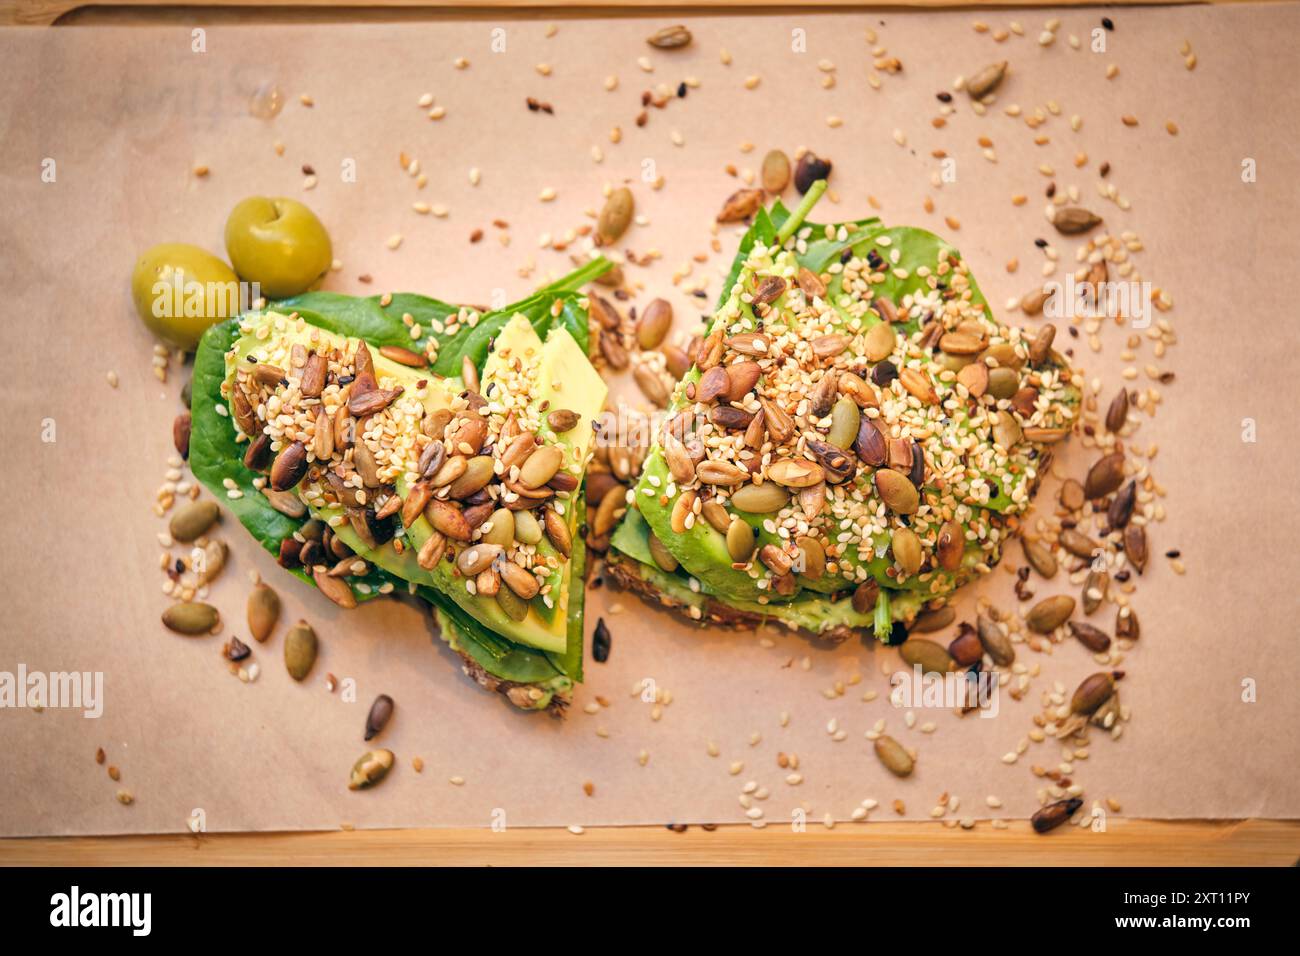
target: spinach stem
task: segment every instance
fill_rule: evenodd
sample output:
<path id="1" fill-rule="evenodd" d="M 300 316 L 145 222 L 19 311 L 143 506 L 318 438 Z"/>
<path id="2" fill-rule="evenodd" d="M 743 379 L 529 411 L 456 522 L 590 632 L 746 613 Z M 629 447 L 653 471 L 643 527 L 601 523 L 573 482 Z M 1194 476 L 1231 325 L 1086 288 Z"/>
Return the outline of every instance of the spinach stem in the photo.
<path id="1" fill-rule="evenodd" d="M 777 232 L 777 244 L 782 246 L 802 224 L 807 216 L 826 190 L 827 180 L 817 180 L 812 184 L 799 205 Z"/>
<path id="2" fill-rule="evenodd" d="M 888 589 L 880 588 L 874 612 L 874 629 L 876 638 L 881 641 L 887 641 L 891 634 L 893 625 Z"/>

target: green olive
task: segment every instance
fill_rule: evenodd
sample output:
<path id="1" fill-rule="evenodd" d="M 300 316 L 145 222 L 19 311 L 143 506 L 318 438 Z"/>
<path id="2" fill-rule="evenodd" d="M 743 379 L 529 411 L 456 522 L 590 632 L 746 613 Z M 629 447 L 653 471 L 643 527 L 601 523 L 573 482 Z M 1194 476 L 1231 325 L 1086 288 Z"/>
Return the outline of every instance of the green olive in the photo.
<path id="1" fill-rule="evenodd" d="M 319 281 L 332 265 L 332 248 L 329 236 L 324 226 L 311 210 L 298 201 L 285 198 L 250 197 L 242 201 L 232 210 L 225 227 L 225 242 L 232 265 L 242 280 L 259 283 L 261 295 L 273 299 L 284 298 L 305 292 Z"/>
<path id="2" fill-rule="evenodd" d="M 132 294 L 137 311 L 145 325 L 165 343 L 193 352 L 205 329 L 215 323 L 238 313 L 240 301 L 238 277 L 226 263 L 201 248 L 189 244 L 165 243 L 150 247 L 137 262 L 132 273 Z"/>

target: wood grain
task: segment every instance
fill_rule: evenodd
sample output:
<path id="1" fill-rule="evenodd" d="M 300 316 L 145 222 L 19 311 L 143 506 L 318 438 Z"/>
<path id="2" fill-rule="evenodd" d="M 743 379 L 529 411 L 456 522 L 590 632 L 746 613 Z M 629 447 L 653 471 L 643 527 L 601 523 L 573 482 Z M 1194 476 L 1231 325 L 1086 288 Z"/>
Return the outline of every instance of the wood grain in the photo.
<path id="1" fill-rule="evenodd" d="M 517 828 L 495 833 L 486 829 L 341 831 L 337 832 L 12 839 L 0 842 L 0 865 L 118 866 L 243 865 L 464 865 L 638 865 L 960 866 L 981 865 L 1056 866 L 1292 866 L 1300 856 L 1300 821 L 1170 822 L 1112 820 L 1105 834 L 1067 828 L 1037 836 L 1024 821 L 998 831 L 984 822 L 971 831 L 948 829 L 934 822 L 843 824 L 830 831 L 814 823 L 802 834 L 776 827 L 759 830 L 746 826 L 723 826 L 710 833 L 696 826 L 678 834 L 659 826 L 591 829 L 577 836 L 565 830 Z"/>

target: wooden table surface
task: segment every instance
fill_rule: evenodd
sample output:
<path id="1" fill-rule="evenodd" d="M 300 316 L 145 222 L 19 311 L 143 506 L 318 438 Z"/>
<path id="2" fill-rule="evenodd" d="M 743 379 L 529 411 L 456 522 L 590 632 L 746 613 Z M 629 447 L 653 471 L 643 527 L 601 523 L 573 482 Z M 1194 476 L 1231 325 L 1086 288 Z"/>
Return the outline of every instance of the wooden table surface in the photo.
<path id="1" fill-rule="evenodd" d="M 842 824 L 831 830 L 812 823 L 804 833 L 781 827 L 722 826 L 710 832 L 694 826 L 679 834 L 664 827 L 593 828 L 577 835 L 561 829 L 425 829 L 243 834 L 0 839 L 0 865 L 499 865 L 522 864 L 577 865 L 844 865 L 1201 866 L 1254 865 L 1291 866 L 1300 862 L 1300 821 L 1160 821 L 1111 819 L 1104 834 L 1067 827 L 1044 836 L 1034 834 L 1026 821 L 996 831 L 986 821 L 970 831 L 947 828 L 937 822 Z M 115 24 L 256 19 L 307 21 L 366 21 L 470 14 L 473 7 L 507 7 L 533 18 L 560 18 L 600 6 L 584 0 L 448 0 L 432 6 L 420 0 L 279 0 L 272 10 L 256 0 L 180 3 L 169 0 L 96 0 L 93 7 L 71 0 L 0 0 L 0 26 L 105 23 Z M 788 0 L 714 0 L 696 3 L 678 1 L 675 8 L 790 7 Z M 959 0 L 916 0 L 877 7 L 982 7 Z M 638 8 L 664 7 L 649 0 L 621 0 L 624 7 Z M 817 0 L 820 7 L 862 6 L 853 0 Z M 1003 7 L 1034 7 L 1032 0 L 1000 0 Z M 1054 5 L 1087 5 L 1085 0 L 1058 0 Z"/>

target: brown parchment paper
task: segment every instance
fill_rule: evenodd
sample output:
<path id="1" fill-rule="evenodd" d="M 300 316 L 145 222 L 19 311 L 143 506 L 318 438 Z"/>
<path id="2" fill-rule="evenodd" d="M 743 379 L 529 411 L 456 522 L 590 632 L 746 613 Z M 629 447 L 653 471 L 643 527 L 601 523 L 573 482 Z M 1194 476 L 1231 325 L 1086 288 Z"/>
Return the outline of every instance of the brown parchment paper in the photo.
<path id="1" fill-rule="evenodd" d="M 836 202 L 823 201 L 817 219 L 879 216 L 948 233 L 963 251 L 996 310 L 1035 286 L 1044 257 L 1032 239 L 1049 238 L 1069 269 L 1076 243 L 1055 235 L 1042 216 L 1045 186 L 1075 187 L 1111 230 L 1140 234 L 1139 272 L 1172 295 L 1179 344 L 1158 360 L 1146 341 L 1129 363 L 1119 357 L 1130 329 L 1107 325 L 1101 354 L 1061 335 L 1108 402 L 1125 364 L 1173 370 L 1178 377 L 1132 441 L 1160 447 L 1151 469 L 1166 491 L 1167 520 L 1151 527 L 1152 561 L 1133 600 L 1144 634 L 1124 664 L 1123 697 L 1134 715 L 1121 741 L 1098 736 L 1070 774 L 1090 801 L 1114 797 L 1128 815 L 1166 818 L 1300 816 L 1295 505 L 1297 327 L 1291 286 L 1296 258 L 1297 96 L 1290 69 L 1300 10 L 1282 6 L 1120 10 L 1105 53 L 1090 52 L 1096 10 L 1017 11 L 1026 32 L 1001 44 L 972 30 L 972 13 L 794 14 L 686 18 L 697 39 L 690 49 L 662 54 L 643 43 L 658 19 L 566 19 L 549 39 L 543 24 L 506 19 L 378 26 L 210 27 L 201 53 L 188 27 L 0 32 L 0 252 L 5 380 L 0 418 L 6 491 L 0 670 L 103 672 L 103 717 L 63 709 L 0 709 L 0 835 L 180 831 L 196 809 L 210 831 L 381 826 L 745 822 L 738 797 L 747 781 L 766 789 L 765 820 L 784 826 L 797 811 L 844 820 L 867 797 L 925 819 L 944 792 L 961 801 L 950 817 L 1026 816 L 1038 806 L 1032 765 L 1055 768 L 1060 745 L 1034 743 L 1016 764 L 1005 765 L 1055 681 L 1068 691 L 1096 666 L 1076 643 L 1019 658 L 1042 669 L 1023 702 L 1003 695 L 998 718 L 959 720 L 946 710 L 918 710 L 915 729 L 886 700 L 894 655 L 863 642 L 825 651 L 789 634 L 701 632 L 606 586 L 589 594 L 588 631 L 602 615 L 614 634 L 609 663 L 591 664 L 567 721 L 520 714 L 466 680 L 418 607 L 385 600 L 346 614 L 288 576 L 227 516 L 230 565 L 212 592 L 232 634 L 242 636 L 248 572 L 259 571 L 283 596 L 285 622 L 307 617 L 324 645 L 311 680 L 294 685 L 280 663 L 282 631 L 253 651 L 263 676 L 247 685 L 228 674 L 217 638 L 186 640 L 164 632 L 153 498 L 163 479 L 184 367 L 162 385 L 150 373 L 151 339 L 133 315 L 127 283 L 135 255 L 156 241 L 192 241 L 221 255 L 224 215 L 247 193 L 304 198 L 329 225 L 342 266 L 326 287 L 358 294 L 405 289 L 472 303 L 521 294 L 569 268 L 568 255 L 538 245 L 587 221 L 604 184 L 631 179 L 641 216 L 625 247 L 663 257 L 628 274 L 645 292 L 671 298 L 682 329 L 715 298 L 738 235 L 728 227 L 706 265 L 713 212 L 739 183 L 723 167 L 756 169 L 767 148 L 808 146 L 833 159 Z M 346 791 L 369 702 L 382 691 L 396 698 L 396 716 L 377 743 L 396 751 L 400 764 L 376 792 Z M 990 114 L 977 118 L 961 93 L 945 128 L 933 128 L 937 90 L 1003 57 L 1013 70 Z M 920 756 L 911 780 L 888 778 L 863 735 L 880 719 Z M 642 89 L 691 77 L 701 85 L 635 126 Z M 1012 609 L 1011 577 L 999 570 L 958 603 L 967 619 L 979 594 Z M 870 27 L 904 69 L 872 90 Z M 250 93 L 276 82 L 287 102 L 272 122 L 248 115 Z M 645 677 L 672 694 L 659 719 L 630 691 Z M 689 297 L 670 278 L 684 263 L 709 280 L 707 301 Z M 1060 459 L 1063 470 L 1080 477 L 1095 454 L 1076 439 Z M 955 181 L 932 187 L 936 148 L 957 159 Z M 401 150 L 419 159 L 430 180 L 422 191 L 398 165 Z M 1101 161 L 1131 210 L 1096 195 Z M 1037 131 L 1002 111 L 1012 102 L 1048 118 Z M 777 753 L 798 754 L 802 784 L 787 784 Z M 323 688 L 326 673 L 356 684 L 352 702 Z M 447 110 L 438 122 L 416 104 L 426 90 Z M 1035 41 L 1050 16 L 1063 20 L 1055 44 Z M 122 773 L 116 784 L 93 759 L 98 746 Z M 417 200 L 446 205 L 446 219 L 412 212 Z M 1162 554 L 1176 547 L 1188 567 L 1179 577 Z M 510 247 L 499 245 L 492 219 L 509 220 Z M 823 90 L 820 59 L 835 64 L 836 85 Z M 554 116 L 526 110 L 527 96 L 553 104 Z M 314 166 L 320 185 L 304 192 L 302 164 Z M 1036 594 L 1077 589 L 1062 575 Z M 980 135 L 993 140 L 997 163 L 981 158 Z M 1195 71 L 1184 68 L 1184 39 L 1199 56 Z M 42 182 L 42 160 L 56 161 L 56 181 Z M 1254 160 L 1258 181 L 1242 182 L 1244 161 Z M 1013 14 L 983 15 L 997 29 Z"/>

